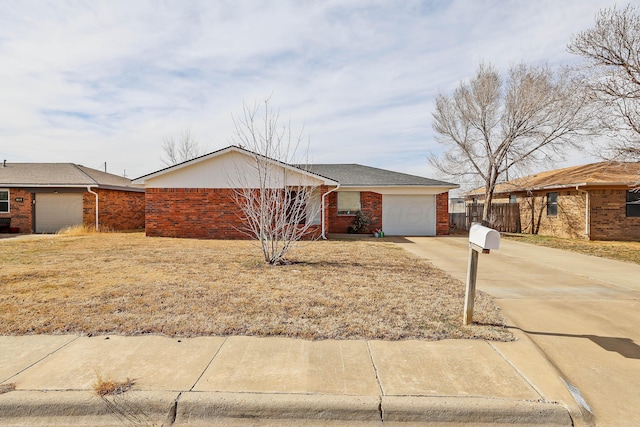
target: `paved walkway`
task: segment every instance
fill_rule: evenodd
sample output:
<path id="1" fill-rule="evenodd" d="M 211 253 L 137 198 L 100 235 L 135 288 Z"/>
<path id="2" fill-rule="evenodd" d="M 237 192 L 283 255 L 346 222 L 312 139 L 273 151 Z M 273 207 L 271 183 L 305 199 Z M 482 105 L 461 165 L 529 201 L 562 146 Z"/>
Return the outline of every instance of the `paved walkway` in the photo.
<path id="1" fill-rule="evenodd" d="M 139 337 L 102 336 L 90 337 L 66 336 L 0 337 L 0 383 L 15 384 L 16 390 L 0 395 L 0 425 L 356 425 L 422 425 L 456 425 L 465 423 L 570 425 L 579 417 L 555 371 L 527 338 L 507 344 L 464 340 L 387 342 L 383 341 L 309 341 L 283 338 L 211 337 L 180 339 L 153 336 Z M 116 398 L 101 399 L 94 395 L 93 386 L 99 379 L 120 381 L 135 379 L 134 389 Z M 568 400 L 569 405 L 556 403 Z"/>
<path id="2" fill-rule="evenodd" d="M 578 401 L 594 414 L 597 425 L 610 426 L 640 425 L 640 266 L 502 239 L 501 249 L 479 257 L 478 289 L 493 295 L 513 327 L 521 328 L 543 351 L 559 370 Z M 465 281 L 468 255 L 468 243 L 465 237 L 398 239 L 399 245 L 426 258 L 458 279 Z"/>

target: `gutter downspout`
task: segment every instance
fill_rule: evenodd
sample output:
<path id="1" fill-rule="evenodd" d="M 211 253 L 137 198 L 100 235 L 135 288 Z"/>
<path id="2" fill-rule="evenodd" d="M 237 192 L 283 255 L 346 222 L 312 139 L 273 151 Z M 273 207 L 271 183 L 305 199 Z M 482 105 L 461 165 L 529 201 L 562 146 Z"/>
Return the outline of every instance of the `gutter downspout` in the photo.
<path id="1" fill-rule="evenodd" d="M 92 194 L 95 195 L 95 224 L 96 232 L 99 231 L 99 220 L 98 222 L 99 214 L 99 205 L 98 194 L 95 192 L 91 190 L 91 186 L 87 186 L 87 191 Z"/>
<path id="2" fill-rule="evenodd" d="M 576 189 L 579 194 L 582 193 L 586 195 L 586 200 L 585 198 L 586 203 L 585 212 L 585 235 L 590 241 L 590 194 L 589 192 L 585 190 L 581 190 L 578 185 L 576 185 Z"/>
<path id="3" fill-rule="evenodd" d="M 321 221 L 322 227 L 321 238 L 325 240 L 327 239 L 325 231 L 325 196 L 339 189 L 340 188 L 340 184 L 338 183 L 337 187 L 325 193 L 321 196 L 321 214 L 322 216 Z"/>

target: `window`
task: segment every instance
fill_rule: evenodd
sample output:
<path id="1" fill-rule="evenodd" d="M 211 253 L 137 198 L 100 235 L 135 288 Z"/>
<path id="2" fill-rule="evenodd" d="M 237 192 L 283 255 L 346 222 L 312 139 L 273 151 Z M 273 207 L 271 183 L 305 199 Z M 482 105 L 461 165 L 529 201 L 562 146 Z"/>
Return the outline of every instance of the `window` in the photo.
<path id="1" fill-rule="evenodd" d="M 517 203 L 517 196 L 515 195 L 510 195 L 509 198 L 509 202 L 510 204 L 514 204 Z"/>
<path id="2" fill-rule="evenodd" d="M 0 213 L 8 213 L 9 211 L 9 190 L 0 190 Z"/>
<path id="3" fill-rule="evenodd" d="M 634 190 L 630 190 L 626 192 L 626 217 L 640 217 L 640 189 L 636 189 Z"/>
<path id="4" fill-rule="evenodd" d="M 354 215 L 361 210 L 360 192 L 337 192 L 337 199 L 338 215 Z"/>
<path id="5" fill-rule="evenodd" d="M 287 222 L 290 223 L 304 224 L 306 221 L 306 213 L 307 207 L 305 198 L 307 193 L 303 192 L 293 191 L 289 191 L 285 201 L 287 203 L 286 210 L 287 218 Z"/>
<path id="6" fill-rule="evenodd" d="M 556 192 L 549 192 L 551 193 L 547 193 L 547 216 L 557 216 L 558 208 L 558 193 Z"/>

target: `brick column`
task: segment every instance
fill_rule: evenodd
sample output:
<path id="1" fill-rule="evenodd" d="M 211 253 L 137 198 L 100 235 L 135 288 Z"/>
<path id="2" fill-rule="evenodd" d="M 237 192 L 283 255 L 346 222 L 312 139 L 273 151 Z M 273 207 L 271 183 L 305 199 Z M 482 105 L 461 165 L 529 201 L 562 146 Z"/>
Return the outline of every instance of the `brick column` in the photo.
<path id="1" fill-rule="evenodd" d="M 449 227 L 448 196 L 448 192 L 441 193 L 436 196 L 436 235 L 449 235 Z"/>

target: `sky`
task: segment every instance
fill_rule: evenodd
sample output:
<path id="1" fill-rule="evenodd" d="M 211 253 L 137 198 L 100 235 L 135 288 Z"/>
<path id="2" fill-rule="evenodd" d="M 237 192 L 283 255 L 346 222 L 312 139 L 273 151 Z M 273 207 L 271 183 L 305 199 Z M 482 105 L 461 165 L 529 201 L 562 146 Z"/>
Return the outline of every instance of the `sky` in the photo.
<path id="1" fill-rule="evenodd" d="M 289 125 L 309 142 L 309 161 L 316 163 L 356 163 L 434 178 L 442 178 L 427 162 L 428 153 L 442 153 L 431 125 L 436 95 L 451 94 L 460 82 L 472 78 L 481 62 L 491 63 L 505 74 L 509 67 L 520 62 L 558 67 L 577 63 L 580 59 L 565 49 L 572 35 L 593 26 L 597 11 L 615 4 L 601 0 L 549 0 L 311 1 L 259 0 L 171 1 L 119 0 L 65 1 L 0 0 L 0 162 L 71 162 L 98 169 L 134 178 L 162 169 L 163 139 L 188 131 L 208 153 L 233 143 L 233 117 L 241 115 L 244 106 L 269 99 L 270 106 L 279 112 L 281 125 Z M 587 163 L 593 159 L 575 152 L 561 166 Z"/>

